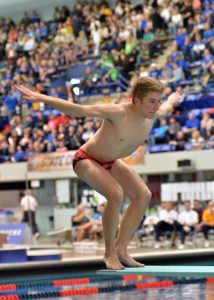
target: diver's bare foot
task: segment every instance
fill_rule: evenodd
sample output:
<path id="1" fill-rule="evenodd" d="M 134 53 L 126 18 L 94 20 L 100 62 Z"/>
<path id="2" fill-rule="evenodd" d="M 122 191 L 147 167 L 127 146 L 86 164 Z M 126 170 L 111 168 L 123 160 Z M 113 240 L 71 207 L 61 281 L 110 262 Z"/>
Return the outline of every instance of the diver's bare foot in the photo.
<path id="1" fill-rule="evenodd" d="M 125 253 L 117 253 L 119 261 L 123 264 L 128 267 L 144 267 L 145 265 L 141 263 L 138 262 L 132 258 L 129 254 Z"/>
<path id="2" fill-rule="evenodd" d="M 107 269 L 114 270 L 121 270 L 126 268 L 121 264 L 121 263 L 117 257 L 116 255 L 112 256 L 104 256 L 104 261 L 106 265 Z"/>

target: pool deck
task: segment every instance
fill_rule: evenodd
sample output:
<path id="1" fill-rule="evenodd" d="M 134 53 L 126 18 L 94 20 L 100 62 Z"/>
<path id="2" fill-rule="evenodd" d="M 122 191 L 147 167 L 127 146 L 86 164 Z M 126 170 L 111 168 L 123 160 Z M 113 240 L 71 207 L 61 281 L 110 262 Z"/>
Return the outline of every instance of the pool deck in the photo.
<path id="1" fill-rule="evenodd" d="M 104 245 L 101 243 L 95 243 L 85 241 L 87 242 L 75 243 L 66 245 L 58 246 L 51 244 L 26 245 L 22 246 L 14 246 L 10 249 L 9 247 L 2 248 L 2 250 L 7 250 L 25 248 L 27 251 L 28 255 L 44 256 L 47 255 L 61 255 L 61 260 L 53 260 L 31 261 L 20 263 L 4 263 L 0 264 L 0 274 L 9 274 L 15 271 L 17 274 L 25 271 L 26 275 L 29 272 L 37 273 L 42 271 L 47 272 L 61 269 L 64 271 L 69 270 L 69 272 L 76 271 L 93 270 L 104 269 L 105 267 L 103 261 Z M 151 248 L 142 248 L 134 244 L 130 244 L 129 251 L 133 258 L 148 265 L 214 265 L 214 247 L 206 248 L 189 248 L 181 250 L 168 248 L 155 250 Z"/>

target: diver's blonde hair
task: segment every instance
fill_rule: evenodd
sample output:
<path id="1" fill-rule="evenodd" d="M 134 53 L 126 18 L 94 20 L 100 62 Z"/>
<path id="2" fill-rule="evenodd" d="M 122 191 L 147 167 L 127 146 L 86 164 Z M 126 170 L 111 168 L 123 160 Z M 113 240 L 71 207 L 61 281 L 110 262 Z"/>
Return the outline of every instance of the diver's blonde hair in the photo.
<path id="1" fill-rule="evenodd" d="M 132 90 L 132 101 L 134 101 L 134 98 L 137 98 L 143 101 L 143 98 L 150 92 L 156 92 L 162 94 L 164 91 L 164 84 L 157 80 L 151 77 L 142 77 L 144 78 L 139 78 L 134 82 Z"/>

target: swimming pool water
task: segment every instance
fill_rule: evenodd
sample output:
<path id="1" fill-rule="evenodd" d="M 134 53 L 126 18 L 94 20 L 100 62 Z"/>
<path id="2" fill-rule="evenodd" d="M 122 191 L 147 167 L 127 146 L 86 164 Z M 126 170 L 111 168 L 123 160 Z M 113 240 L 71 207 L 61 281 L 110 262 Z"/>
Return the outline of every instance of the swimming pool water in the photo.
<path id="1" fill-rule="evenodd" d="M 214 280 L 208 280 L 205 278 L 177 278 L 169 279 L 165 277 L 145 276 L 136 276 L 132 275 L 132 277 L 121 276 L 111 277 L 103 277 L 94 273 L 86 274 L 88 273 L 77 275 L 62 274 L 42 275 L 32 276 L 32 278 L 26 277 L 15 279 L 9 279 L 4 284 L 14 284 L 16 287 L 10 290 L 4 289 L 1 279 L 0 282 L 0 300 L 10 300 L 14 299 L 18 300 L 31 299 L 65 299 L 82 300 L 86 299 L 97 300 L 103 300 L 107 299 L 116 300 L 129 300 L 127 299 L 145 300 L 214 300 Z M 74 290 L 76 294 L 72 294 Z M 12 297 L 16 294 L 16 298 Z"/>

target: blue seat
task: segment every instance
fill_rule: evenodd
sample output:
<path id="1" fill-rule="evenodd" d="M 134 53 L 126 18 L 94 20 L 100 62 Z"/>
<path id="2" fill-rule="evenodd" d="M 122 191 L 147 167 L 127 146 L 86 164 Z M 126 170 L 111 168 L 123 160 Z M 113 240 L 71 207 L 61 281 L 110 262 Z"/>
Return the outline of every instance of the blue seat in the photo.
<path id="1" fill-rule="evenodd" d="M 192 143 L 190 142 L 186 142 L 184 146 L 185 146 L 185 150 L 189 151 L 192 150 Z"/>
<path id="2" fill-rule="evenodd" d="M 148 146 L 148 149 L 150 153 L 155 153 L 164 152 L 175 151 L 175 147 L 174 145 L 166 144 L 161 144 L 159 145 L 152 145 Z"/>

